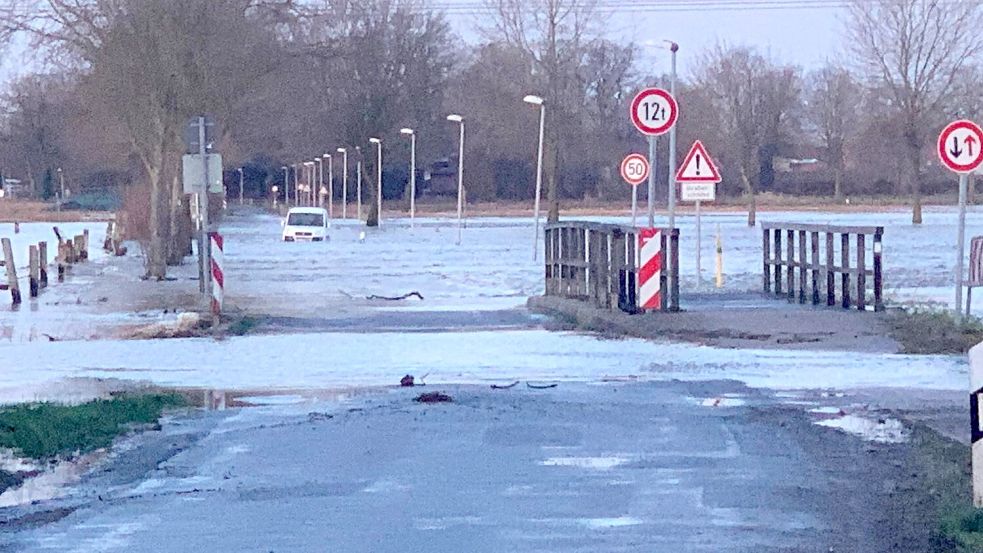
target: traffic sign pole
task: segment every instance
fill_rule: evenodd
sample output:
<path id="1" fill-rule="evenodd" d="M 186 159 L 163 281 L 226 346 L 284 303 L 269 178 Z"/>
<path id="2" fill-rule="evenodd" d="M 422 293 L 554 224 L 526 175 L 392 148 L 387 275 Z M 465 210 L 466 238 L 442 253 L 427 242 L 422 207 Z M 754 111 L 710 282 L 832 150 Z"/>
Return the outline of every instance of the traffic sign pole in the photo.
<path id="1" fill-rule="evenodd" d="M 647 202 L 648 228 L 654 228 L 654 217 L 655 177 L 657 162 L 657 137 L 654 135 L 649 135 L 649 162 L 650 170 L 648 178 Z M 634 219 L 633 224 L 634 227 Z"/>
<path id="2" fill-rule="evenodd" d="M 632 189 L 631 208 L 631 226 L 634 227 L 636 226 L 637 214 L 637 193 L 638 187 L 633 185 Z"/>
<path id="3" fill-rule="evenodd" d="M 695 203 L 696 231 L 696 262 L 697 284 L 697 288 L 698 290 L 702 288 L 701 247 L 701 203 L 698 199 Z"/>
<path id="4" fill-rule="evenodd" d="M 955 266 L 955 314 L 958 320 L 962 318 L 962 295 L 964 260 L 965 222 L 966 200 L 968 189 L 968 174 L 977 169 L 983 162 L 983 130 L 976 123 L 966 120 L 958 120 L 947 125 L 938 136 L 938 153 L 941 161 L 948 169 L 959 174 L 959 206 L 957 236 L 957 258 Z"/>
<path id="5" fill-rule="evenodd" d="M 957 233 L 957 252 L 956 275 L 955 310 L 957 317 L 961 317 L 964 258 L 965 227 L 966 209 L 966 205 L 969 175 L 963 172 L 959 177 L 959 209 Z"/>

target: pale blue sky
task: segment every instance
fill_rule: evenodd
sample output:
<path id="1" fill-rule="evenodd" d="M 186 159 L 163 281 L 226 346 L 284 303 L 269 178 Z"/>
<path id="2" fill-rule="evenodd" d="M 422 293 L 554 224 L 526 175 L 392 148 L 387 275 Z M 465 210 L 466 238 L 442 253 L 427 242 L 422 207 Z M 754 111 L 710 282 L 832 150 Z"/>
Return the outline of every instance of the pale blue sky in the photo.
<path id="1" fill-rule="evenodd" d="M 689 75 L 702 52 L 718 42 L 752 45 L 769 54 L 776 60 L 795 64 L 807 69 L 820 65 L 827 59 L 842 58 L 842 8 L 826 7 L 807 8 L 787 7 L 792 2 L 787 2 L 783 9 L 708 9 L 689 11 L 651 11 L 628 8 L 613 15 L 599 15 L 612 38 L 632 39 L 640 43 L 660 43 L 662 39 L 672 39 L 680 44 L 679 69 L 682 75 Z M 0 59 L 0 78 L 6 80 L 29 66 L 27 56 L 16 49 Z M 669 71 L 668 52 L 658 47 L 648 47 L 643 50 L 642 64 L 651 64 L 646 72 L 657 74 Z M 478 16 L 450 14 L 449 18 L 459 35 L 470 41 L 477 40 L 475 25 Z M 480 0 L 458 0 L 458 4 L 472 1 L 478 4 Z"/>

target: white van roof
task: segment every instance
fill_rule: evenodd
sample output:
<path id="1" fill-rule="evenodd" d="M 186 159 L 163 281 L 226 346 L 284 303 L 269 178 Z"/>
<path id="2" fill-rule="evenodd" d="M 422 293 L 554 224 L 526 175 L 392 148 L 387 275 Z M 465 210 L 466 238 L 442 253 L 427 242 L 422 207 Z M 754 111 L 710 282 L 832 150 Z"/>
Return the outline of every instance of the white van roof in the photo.
<path id="1" fill-rule="evenodd" d="M 326 214 L 327 212 L 324 208 L 308 207 L 295 207 L 289 209 L 288 214 L 293 213 L 303 213 L 322 214 Z"/>

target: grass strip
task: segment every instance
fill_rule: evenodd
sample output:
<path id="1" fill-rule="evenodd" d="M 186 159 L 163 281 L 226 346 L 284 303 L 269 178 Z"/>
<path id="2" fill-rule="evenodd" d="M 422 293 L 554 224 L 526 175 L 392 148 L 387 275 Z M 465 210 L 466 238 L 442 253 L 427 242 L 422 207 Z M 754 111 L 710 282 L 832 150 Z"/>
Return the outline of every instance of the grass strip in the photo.
<path id="1" fill-rule="evenodd" d="M 46 459 L 62 455 L 82 453 L 109 446 L 116 437 L 136 426 L 157 422 L 164 410 L 186 406 L 188 401 L 178 393 L 147 393 L 143 394 L 121 394 L 108 399 L 100 399 L 76 405 L 48 403 L 19 404 L 0 408 L 0 447 L 12 449 L 25 457 L 37 459 Z"/>

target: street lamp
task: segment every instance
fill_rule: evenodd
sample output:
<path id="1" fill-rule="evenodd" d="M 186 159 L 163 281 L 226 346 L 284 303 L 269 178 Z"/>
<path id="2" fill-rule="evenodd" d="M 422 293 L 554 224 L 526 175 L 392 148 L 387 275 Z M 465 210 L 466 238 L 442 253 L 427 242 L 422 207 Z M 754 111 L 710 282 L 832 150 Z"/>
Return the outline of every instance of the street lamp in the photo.
<path id="1" fill-rule="evenodd" d="M 348 167 L 348 160 L 347 149 L 342 147 L 337 148 L 337 152 L 343 154 L 343 181 L 342 185 L 343 189 L 343 195 L 346 201 L 347 206 L 347 189 Z M 359 208 L 359 219 L 360 217 L 360 207 Z M 360 200 L 358 205 L 360 206 Z"/>
<path id="2" fill-rule="evenodd" d="M 357 156 L 357 164 L 356 168 L 357 176 L 357 205 L 358 217 L 361 221 L 362 215 L 362 180 L 363 160 L 360 146 L 356 146 L 355 148 Z"/>
<path id="3" fill-rule="evenodd" d="M 378 138 L 369 138 L 369 142 L 377 145 L 377 218 L 379 226 L 381 226 L 382 218 L 382 194 L 383 190 L 382 183 L 382 140 Z"/>
<path id="4" fill-rule="evenodd" d="M 275 185 L 271 187 L 271 191 L 273 196 L 273 207 L 275 208 L 277 207 L 278 199 L 278 195 L 279 187 Z"/>
<path id="5" fill-rule="evenodd" d="M 331 226 L 331 219 L 334 218 L 334 166 L 332 163 L 331 154 L 325 154 L 320 157 L 328 160 L 328 226 Z"/>
<path id="6" fill-rule="evenodd" d="M 65 193 L 63 173 L 62 169 L 58 167 L 57 172 L 60 183 L 60 192 L 59 192 L 56 204 L 56 211 L 61 212 L 61 205 L 64 198 Z"/>
<path id="7" fill-rule="evenodd" d="M 244 181 L 244 168 L 240 167 L 238 170 L 240 178 L 239 181 L 239 202 L 241 206 L 244 202 L 244 195 L 243 191 Z"/>
<path id="8" fill-rule="evenodd" d="M 670 230 L 674 228 L 675 224 L 676 190 L 675 182 L 676 162 L 676 124 L 669 129 L 669 151 L 668 155 L 669 189 L 669 217 L 668 226 Z M 670 95 L 675 96 L 676 92 L 677 70 L 677 53 L 679 49 L 679 45 L 671 40 L 664 40 L 665 45 L 671 52 L 671 64 Z M 649 227 L 654 226 L 654 222 L 650 211 Z M 699 203 L 697 203 L 697 209 L 699 209 Z M 699 276 L 699 266 L 697 270 Z"/>
<path id="9" fill-rule="evenodd" d="M 523 101 L 530 104 L 540 106 L 539 137 L 538 143 L 537 166 L 534 207 L 534 261 L 536 260 L 538 250 L 540 206 L 542 182 L 542 174 L 544 139 L 545 115 L 545 103 L 543 98 L 535 95 L 528 95 L 524 97 Z"/>
<path id="10" fill-rule="evenodd" d="M 294 176 L 294 204 L 296 205 L 298 202 L 299 173 L 298 172 L 298 165 L 296 163 L 292 165 Z M 287 195 L 287 202 L 289 206 L 289 192 Z"/>
<path id="11" fill-rule="evenodd" d="M 410 136 L 411 144 L 410 182 L 410 204 L 411 228 L 415 226 L 415 207 L 416 185 L 416 136 L 414 130 L 409 128 L 403 128 L 400 132 L 401 134 Z"/>
<path id="12" fill-rule="evenodd" d="M 318 177 L 317 178 L 318 184 L 315 190 L 319 191 L 323 186 L 323 160 L 320 156 L 314 160 L 318 167 L 317 172 Z M 322 195 L 320 205 L 318 206 L 323 207 L 323 197 Z"/>
<path id="13" fill-rule="evenodd" d="M 308 161 L 303 164 L 308 168 L 306 177 L 307 183 L 304 188 L 305 194 L 304 201 L 308 203 L 312 202 L 311 190 L 312 192 L 313 187 L 311 186 L 313 181 L 313 176 L 315 169 L 315 165 L 316 165 L 314 161 Z"/>
<path id="14" fill-rule="evenodd" d="M 333 158 L 331 154 L 323 154 L 323 158 L 328 158 L 329 174 L 328 182 L 330 187 L 333 192 Z M 347 219 L 347 197 L 345 197 L 343 203 L 343 219 Z M 347 191 L 343 189 L 343 196 L 347 196 Z"/>
<path id="15" fill-rule="evenodd" d="M 447 120 L 458 123 L 460 127 L 459 144 L 458 184 L 458 237 L 457 244 L 460 245 L 462 239 L 463 225 L 463 167 L 464 145 L 465 132 L 464 125 L 464 118 L 460 115 L 452 114 L 447 116 Z"/>
<path id="16" fill-rule="evenodd" d="M 289 166 L 282 166 L 281 168 L 284 172 L 284 188 L 283 188 L 285 195 L 285 201 L 287 201 L 287 196 L 289 189 Z M 275 199 L 277 194 L 274 194 Z"/>

